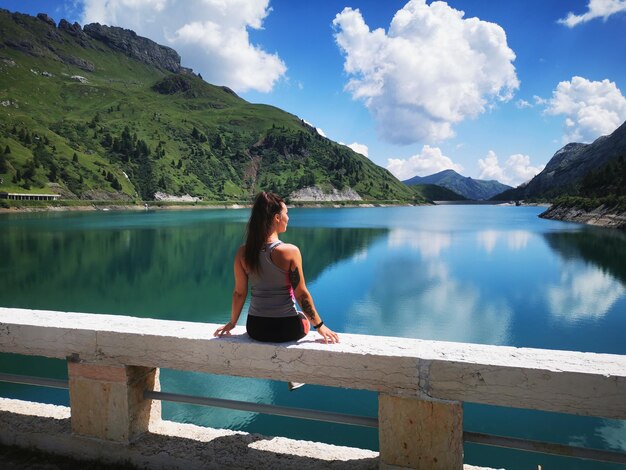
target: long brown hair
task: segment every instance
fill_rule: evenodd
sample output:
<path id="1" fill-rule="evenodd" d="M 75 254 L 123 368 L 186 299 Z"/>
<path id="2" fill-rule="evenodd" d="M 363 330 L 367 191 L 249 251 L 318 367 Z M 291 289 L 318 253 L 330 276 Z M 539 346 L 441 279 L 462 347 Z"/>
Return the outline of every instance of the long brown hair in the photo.
<path id="1" fill-rule="evenodd" d="M 253 205 L 250 218 L 247 225 L 246 240 L 244 254 L 244 260 L 247 267 L 250 271 L 258 272 L 260 268 L 259 254 L 271 231 L 274 215 L 279 214 L 282 209 L 283 199 L 274 193 L 268 192 L 261 192 L 257 196 Z"/>

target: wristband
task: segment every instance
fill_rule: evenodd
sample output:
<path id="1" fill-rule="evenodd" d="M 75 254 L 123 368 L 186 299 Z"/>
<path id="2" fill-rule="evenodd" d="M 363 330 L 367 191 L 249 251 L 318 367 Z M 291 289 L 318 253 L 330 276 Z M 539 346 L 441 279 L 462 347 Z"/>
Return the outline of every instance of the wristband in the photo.
<path id="1" fill-rule="evenodd" d="M 315 325 L 313 326 L 315 330 L 319 329 L 320 327 L 324 325 L 324 322 L 322 321 L 317 325 Z"/>

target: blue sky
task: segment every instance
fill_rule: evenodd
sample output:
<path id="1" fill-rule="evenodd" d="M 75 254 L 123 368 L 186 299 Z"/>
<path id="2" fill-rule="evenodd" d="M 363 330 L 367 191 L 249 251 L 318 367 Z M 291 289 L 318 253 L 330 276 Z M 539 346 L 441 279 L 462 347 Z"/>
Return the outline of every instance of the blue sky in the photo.
<path id="1" fill-rule="evenodd" d="M 58 22 L 62 18 L 82 24 L 93 22 L 125 27 L 179 51 L 184 66 L 191 67 L 210 83 L 229 86 L 250 102 L 273 104 L 306 120 L 331 139 L 350 146 L 403 179 L 416 175 L 426 176 L 449 167 L 474 178 L 493 179 L 516 186 L 539 172 L 556 151 L 569 141 L 589 142 L 611 132 L 626 120 L 626 0 L 578 0 L 566 1 L 520 0 L 450 0 L 446 2 L 378 0 L 227 0 L 0 0 L 1 8 L 33 14 L 44 12 Z"/>

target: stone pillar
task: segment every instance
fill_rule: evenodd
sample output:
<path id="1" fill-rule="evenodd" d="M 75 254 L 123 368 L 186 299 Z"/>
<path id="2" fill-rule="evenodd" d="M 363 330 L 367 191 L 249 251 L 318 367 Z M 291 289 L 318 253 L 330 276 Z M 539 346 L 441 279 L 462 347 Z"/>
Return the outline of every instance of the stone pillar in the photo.
<path id="1" fill-rule="evenodd" d="M 93 437 L 123 443 L 131 442 L 148 430 L 150 422 L 161 418 L 161 409 L 160 402 L 142 398 L 144 390 L 159 390 L 158 369 L 134 366 L 111 366 L 69 361 L 68 366 L 72 432 L 77 435 Z"/>
<path id="2" fill-rule="evenodd" d="M 402 398 L 379 393 L 379 425 L 380 469 L 406 468 L 422 469 L 463 470 L 463 419 L 462 404 L 458 402 L 427 400 L 408 398 Z"/>

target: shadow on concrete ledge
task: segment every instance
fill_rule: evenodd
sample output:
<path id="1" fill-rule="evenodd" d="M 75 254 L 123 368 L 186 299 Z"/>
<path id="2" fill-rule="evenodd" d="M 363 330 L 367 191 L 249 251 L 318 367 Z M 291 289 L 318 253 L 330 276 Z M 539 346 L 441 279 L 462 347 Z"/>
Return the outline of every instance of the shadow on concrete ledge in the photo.
<path id="1" fill-rule="evenodd" d="M 195 425 L 161 421 L 151 426 L 150 431 L 129 445 L 72 435 L 70 428 L 69 408 L 60 406 L 5 399 L 0 399 L 0 466 L 3 470 L 22 469 L 54 470 L 63 469 L 127 469 L 136 468 L 159 469 L 286 469 L 306 470 L 311 469 L 378 469 L 378 452 L 314 442 L 301 441 L 280 437 L 270 437 L 227 430 L 207 428 Z"/>

